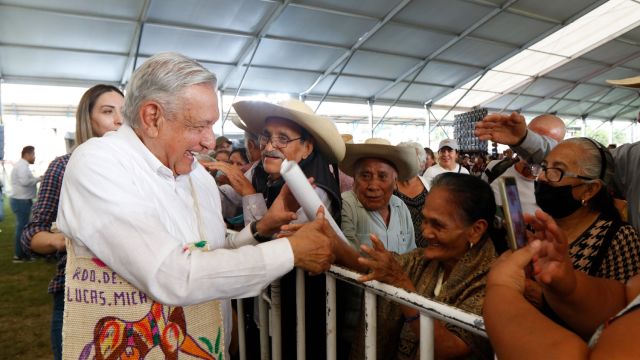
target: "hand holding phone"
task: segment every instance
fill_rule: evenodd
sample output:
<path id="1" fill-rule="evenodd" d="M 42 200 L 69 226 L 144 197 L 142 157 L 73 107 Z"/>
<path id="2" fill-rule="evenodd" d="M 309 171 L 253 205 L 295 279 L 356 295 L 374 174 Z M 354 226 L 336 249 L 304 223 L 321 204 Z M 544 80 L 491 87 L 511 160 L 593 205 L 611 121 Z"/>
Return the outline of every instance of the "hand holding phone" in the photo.
<path id="1" fill-rule="evenodd" d="M 518 192 L 516 181 L 514 177 L 503 177 L 498 179 L 499 181 L 499 188 L 502 201 L 503 210 L 505 219 L 508 244 L 511 250 L 515 250 L 523 247 L 527 245 L 526 234 L 526 226 L 524 221 L 523 214 Z"/>

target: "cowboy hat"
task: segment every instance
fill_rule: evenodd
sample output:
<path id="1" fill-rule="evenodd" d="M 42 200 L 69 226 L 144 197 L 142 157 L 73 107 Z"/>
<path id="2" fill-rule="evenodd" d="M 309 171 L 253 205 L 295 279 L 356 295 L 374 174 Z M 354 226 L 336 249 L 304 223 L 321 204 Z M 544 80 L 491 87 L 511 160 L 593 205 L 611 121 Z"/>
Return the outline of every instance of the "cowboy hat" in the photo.
<path id="1" fill-rule="evenodd" d="M 232 116 L 230 117 L 233 124 L 238 128 L 246 132 L 250 132 L 247 126 L 240 117 L 236 114 L 236 116 Z"/>
<path id="2" fill-rule="evenodd" d="M 240 101 L 233 104 L 234 109 L 248 132 L 255 134 L 262 134 L 265 124 L 266 119 L 272 117 L 283 118 L 291 121 L 309 132 L 318 148 L 327 158 L 332 163 L 336 163 L 342 160 L 345 154 L 345 145 L 335 125 L 330 119 L 314 114 L 312 110 L 304 102 L 297 100 L 292 99 L 282 101 L 276 104 L 260 101 Z"/>
<path id="3" fill-rule="evenodd" d="M 623 86 L 627 87 L 640 88 L 640 76 L 634 76 L 636 77 L 624 78 L 626 79 L 610 80 L 606 80 L 607 83 L 614 85 Z"/>
<path id="4" fill-rule="evenodd" d="M 398 180 L 407 180 L 416 176 L 419 166 L 417 156 L 415 150 L 410 147 L 400 147 L 391 145 L 387 139 L 371 138 L 366 140 L 364 144 L 346 144 L 346 154 L 344 159 L 340 165 L 341 170 L 349 176 L 354 176 L 354 166 L 358 160 L 365 158 L 375 158 L 382 159 L 390 163 L 398 171 Z"/>

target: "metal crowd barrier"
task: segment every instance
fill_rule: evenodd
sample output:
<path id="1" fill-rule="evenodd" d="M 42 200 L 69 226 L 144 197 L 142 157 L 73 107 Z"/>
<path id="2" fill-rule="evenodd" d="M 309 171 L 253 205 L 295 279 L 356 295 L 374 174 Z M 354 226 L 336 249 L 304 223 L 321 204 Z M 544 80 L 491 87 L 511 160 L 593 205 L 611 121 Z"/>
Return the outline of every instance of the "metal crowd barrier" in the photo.
<path id="1" fill-rule="evenodd" d="M 361 283 L 356 280 L 360 274 L 334 264 L 326 274 L 327 356 L 327 360 L 335 360 L 337 344 L 336 337 L 336 279 L 346 282 L 364 289 L 365 305 L 365 353 L 366 359 L 376 359 L 376 305 L 377 295 L 420 311 L 420 360 L 434 359 L 434 319 L 453 324 L 487 338 L 482 317 L 436 301 L 431 300 L 417 294 L 376 281 Z M 259 305 L 260 336 L 261 360 L 273 359 L 281 360 L 280 297 L 280 285 L 278 280 L 271 284 L 271 297 L 267 296 L 266 292 L 255 298 Z M 297 327 L 297 359 L 301 360 L 305 359 L 305 341 L 304 272 L 297 268 L 296 281 L 297 296 L 296 301 Z M 237 306 L 238 316 L 240 360 L 246 360 L 246 346 L 244 330 L 244 316 L 242 302 L 240 299 Z M 271 336 L 271 355 L 269 351 L 269 336 Z"/>

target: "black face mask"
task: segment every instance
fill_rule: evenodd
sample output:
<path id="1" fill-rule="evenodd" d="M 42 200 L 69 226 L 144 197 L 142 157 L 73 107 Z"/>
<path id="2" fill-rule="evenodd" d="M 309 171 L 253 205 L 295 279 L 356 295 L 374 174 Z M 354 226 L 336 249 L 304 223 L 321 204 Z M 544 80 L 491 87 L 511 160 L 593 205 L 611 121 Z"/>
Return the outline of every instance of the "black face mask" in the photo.
<path id="1" fill-rule="evenodd" d="M 572 192 L 573 186 L 569 185 L 554 187 L 545 182 L 535 181 L 535 197 L 537 205 L 544 211 L 556 219 L 565 217 L 573 213 L 581 207 L 581 202 L 573 198 Z"/>

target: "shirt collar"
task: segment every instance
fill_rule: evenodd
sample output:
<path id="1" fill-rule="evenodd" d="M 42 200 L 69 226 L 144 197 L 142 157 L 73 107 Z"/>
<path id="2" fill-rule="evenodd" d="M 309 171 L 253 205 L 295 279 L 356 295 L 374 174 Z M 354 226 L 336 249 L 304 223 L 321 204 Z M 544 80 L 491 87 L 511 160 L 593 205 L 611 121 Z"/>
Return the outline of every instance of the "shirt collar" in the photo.
<path id="1" fill-rule="evenodd" d="M 149 167 L 152 170 L 162 177 L 174 179 L 173 171 L 164 165 L 144 144 L 135 132 L 129 125 L 125 123 L 115 132 L 126 141 L 131 144 L 135 151 L 140 154 L 144 161 Z M 198 165 L 197 161 L 194 160 L 191 166 L 192 171 L 195 170 Z"/>

